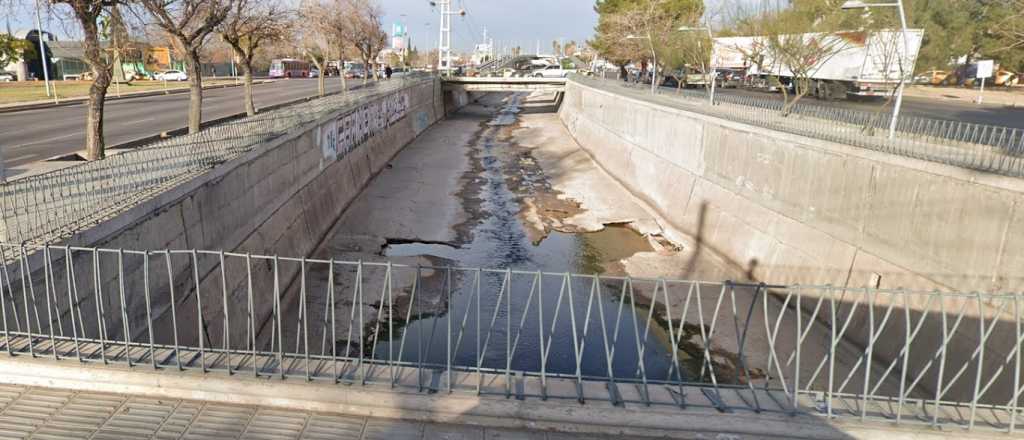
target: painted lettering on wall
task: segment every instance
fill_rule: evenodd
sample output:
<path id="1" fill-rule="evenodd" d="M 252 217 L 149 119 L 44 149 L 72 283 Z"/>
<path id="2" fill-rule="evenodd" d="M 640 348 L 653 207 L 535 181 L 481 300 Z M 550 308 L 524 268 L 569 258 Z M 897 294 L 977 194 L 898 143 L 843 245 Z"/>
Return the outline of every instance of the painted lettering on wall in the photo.
<path id="1" fill-rule="evenodd" d="M 367 140 L 405 117 L 410 107 L 410 101 L 408 93 L 402 92 L 387 96 L 375 102 L 369 103 L 320 126 L 319 141 L 323 155 L 325 160 L 335 160 L 343 157 L 361 145 Z"/>

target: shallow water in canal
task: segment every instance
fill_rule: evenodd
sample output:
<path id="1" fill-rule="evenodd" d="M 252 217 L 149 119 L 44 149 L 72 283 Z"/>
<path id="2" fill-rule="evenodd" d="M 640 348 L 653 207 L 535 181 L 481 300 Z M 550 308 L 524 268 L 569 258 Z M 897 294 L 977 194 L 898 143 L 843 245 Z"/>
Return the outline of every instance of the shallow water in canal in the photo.
<path id="1" fill-rule="evenodd" d="M 623 280 L 603 279 L 596 291 L 593 277 L 563 277 L 557 273 L 598 274 L 609 264 L 652 248 L 647 239 L 624 225 L 610 225 L 597 232 L 571 233 L 551 231 L 537 242 L 531 242 L 520 216 L 521 198 L 508 183 L 508 169 L 517 156 L 508 152 L 516 137 L 508 119 L 517 112 L 518 99 L 512 99 L 489 121 L 482 121 L 479 134 L 471 146 L 479 173 L 479 220 L 473 229 L 470 242 L 458 247 L 433 243 L 405 243 L 388 245 L 383 252 L 390 257 L 426 255 L 455 266 L 534 271 L 540 269 L 549 275 L 513 274 L 456 270 L 450 273 L 435 273 L 432 284 L 424 281 L 419 288 L 451 290 L 448 311 L 432 316 L 413 316 L 407 328 L 394 329 L 391 341 L 382 339 L 374 351 L 377 358 L 398 357 L 399 350 L 403 361 L 444 366 L 450 352 L 455 366 L 521 370 L 571 375 L 591 376 L 608 377 L 610 369 L 617 379 L 646 376 L 650 379 L 663 380 L 673 373 L 669 338 L 638 297 L 635 305 L 623 291 Z"/>

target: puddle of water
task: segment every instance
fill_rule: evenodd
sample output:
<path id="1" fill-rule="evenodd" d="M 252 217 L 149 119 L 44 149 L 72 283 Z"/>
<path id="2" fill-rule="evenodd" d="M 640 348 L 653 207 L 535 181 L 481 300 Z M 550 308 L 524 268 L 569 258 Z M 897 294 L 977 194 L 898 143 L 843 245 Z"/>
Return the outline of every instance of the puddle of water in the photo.
<path id="1" fill-rule="evenodd" d="M 617 297 L 622 284 L 605 286 L 602 295 L 595 298 L 588 325 L 582 325 L 590 297 L 590 281 L 582 279 L 572 281 L 571 292 L 562 300 L 559 294 L 564 287 L 561 276 L 545 277 L 540 284 L 543 294 L 531 299 L 529 281 L 523 278 L 499 304 L 497 299 L 503 283 L 501 273 L 481 275 L 481 298 L 477 303 L 473 276 L 456 276 L 453 280 L 453 293 L 446 313 L 413 321 L 395 334 L 392 342 L 380 341 L 377 353 L 397 352 L 400 347 L 399 337 L 404 333 L 407 342 L 402 351 L 402 360 L 444 365 L 449 342 L 446 337 L 450 325 L 455 333 L 460 327 L 468 330 L 453 355 L 456 365 L 476 366 L 479 359 L 477 349 L 485 339 L 489 340 L 481 366 L 505 369 L 506 350 L 515 347 L 511 368 L 539 372 L 541 363 L 541 340 L 551 340 L 551 346 L 545 369 L 549 373 L 576 374 L 576 360 L 573 352 L 575 333 L 581 334 L 586 348 L 581 355 L 582 375 L 606 375 L 609 367 L 603 348 L 602 324 L 597 315 L 598 301 L 606 314 L 605 325 L 610 337 L 613 326 L 618 329 L 618 347 L 612 367 L 617 377 L 631 377 L 638 374 L 639 360 L 643 358 L 648 377 L 666 378 L 672 363 L 668 339 L 657 324 L 652 323 L 649 336 L 644 336 L 648 310 L 638 305 L 635 309 Z M 434 243 L 403 243 L 386 246 L 384 254 L 390 257 L 426 255 L 444 258 L 450 265 L 465 267 L 509 268 L 523 270 L 542 269 L 547 272 L 601 273 L 606 263 L 615 262 L 639 252 L 653 250 L 646 237 L 623 225 L 611 225 L 598 232 L 577 234 L 552 232 L 538 244 L 531 243 L 519 216 L 521 205 L 505 180 L 504 168 L 510 160 L 516 159 L 498 137 L 509 117 L 514 122 L 519 99 L 514 99 L 484 127 L 475 149 L 481 168 L 480 208 L 485 215 L 473 230 L 471 242 L 457 248 Z M 579 322 L 574 330 L 569 303 Z M 642 353 L 634 341 L 642 341 Z M 538 306 L 543 310 L 543 317 L 538 315 Z"/>
<path id="2" fill-rule="evenodd" d="M 552 231 L 538 244 L 527 248 L 531 262 L 539 263 L 528 269 L 541 268 L 545 270 L 564 270 L 583 274 L 604 273 L 604 265 L 625 259 L 639 252 L 654 251 L 647 238 L 625 225 L 609 225 L 600 231 L 580 233 L 567 233 Z M 384 249 L 383 254 L 388 257 L 432 256 L 467 264 L 475 263 L 474 254 L 494 251 L 493 247 L 501 244 L 488 241 L 475 241 L 467 247 L 462 248 L 433 243 L 404 243 L 388 245 Z"/>
<path id="3" fill-rule="evenodd" d="M 383 255 L 387 257 L 431 256 L 452 260 L 456 260 L 461 249 L 456 247 L 442 244 L 430 243 L 414 243 L 404 243 L 387 245 L 383 251 Z"/>

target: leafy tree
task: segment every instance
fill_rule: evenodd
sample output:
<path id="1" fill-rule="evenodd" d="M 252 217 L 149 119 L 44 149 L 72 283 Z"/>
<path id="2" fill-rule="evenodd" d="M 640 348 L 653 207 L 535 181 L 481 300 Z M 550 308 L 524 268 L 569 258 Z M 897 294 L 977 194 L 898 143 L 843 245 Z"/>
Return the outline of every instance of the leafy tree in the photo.
<path id="1" fill-rule="evenodd" d="M 2 70 L 10 64 L 20 61 L 26 52 L 34 54 L 32 45 L 29 41 L 18 39 L 8 34 L 0 34 L 0 70 Z"/>

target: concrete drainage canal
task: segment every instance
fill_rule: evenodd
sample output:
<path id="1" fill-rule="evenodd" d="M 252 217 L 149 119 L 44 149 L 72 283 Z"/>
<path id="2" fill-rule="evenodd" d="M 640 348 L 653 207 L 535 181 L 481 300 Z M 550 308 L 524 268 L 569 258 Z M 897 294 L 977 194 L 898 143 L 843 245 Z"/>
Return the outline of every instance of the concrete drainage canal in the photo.
<path id="1" fill-rule="evenodd" d="M 624 281 L 632 263 L 651 267 L 678 265 L 680 250 L 662 236 L 659 226 L 632 202 L 616 207 L 616 199 L 628 197 L 622 188 L 594 188 L 603 193 L 622 192 L 613 198 L 578 195 L 595 206 L 587 206 L 562 190 L 578 191 L 580 183 L 551 175 L 568 146 L 578 150 L 558 122 L 552 97 L 488 94 L 436 126 L 400 153 L 343 215 L 314 256 L 367 262 L 363 267 L 309 269 L 305 290 L 313 297 L 311 313 L 328 315 L 329 303 L 335 303 L 335 348 L 338 354 L 397 361 L 440 371 L 450 365 L 467 369 L 537 372 L 554 375 L 643 380 L 679 380 L 702 375 L 703 347 L 694 342 L 697 330 L 686 325 L 687 339 L 669 334 L 663 303 L 652 312 L 651 298 L 664 294 L 656 281 Z M 305 343 L 298 324 L 284 326 L 285 348 L 301 350 Z M 313 330 L 313 351 L 330 351 L 330 336 Z M 590 169 L 576 170 L 583 184 L 601 171 L 590 162 Z M 332 283 L 337 287 L 334 302 L 320 294 Z M 263 340 L 274 327 L 272 322 L 262 330 Z M 285 317 L 303 313 L 285 308 Z M 736 356 L 725 356 L 718 360 L 729 364 Z M 721 371 L 734 371 L 735 365 L 722 365 Z M 404 267 L 380 266 L 385 260 Z M 674 338 L 681 351 L 670 350 Z"/>

